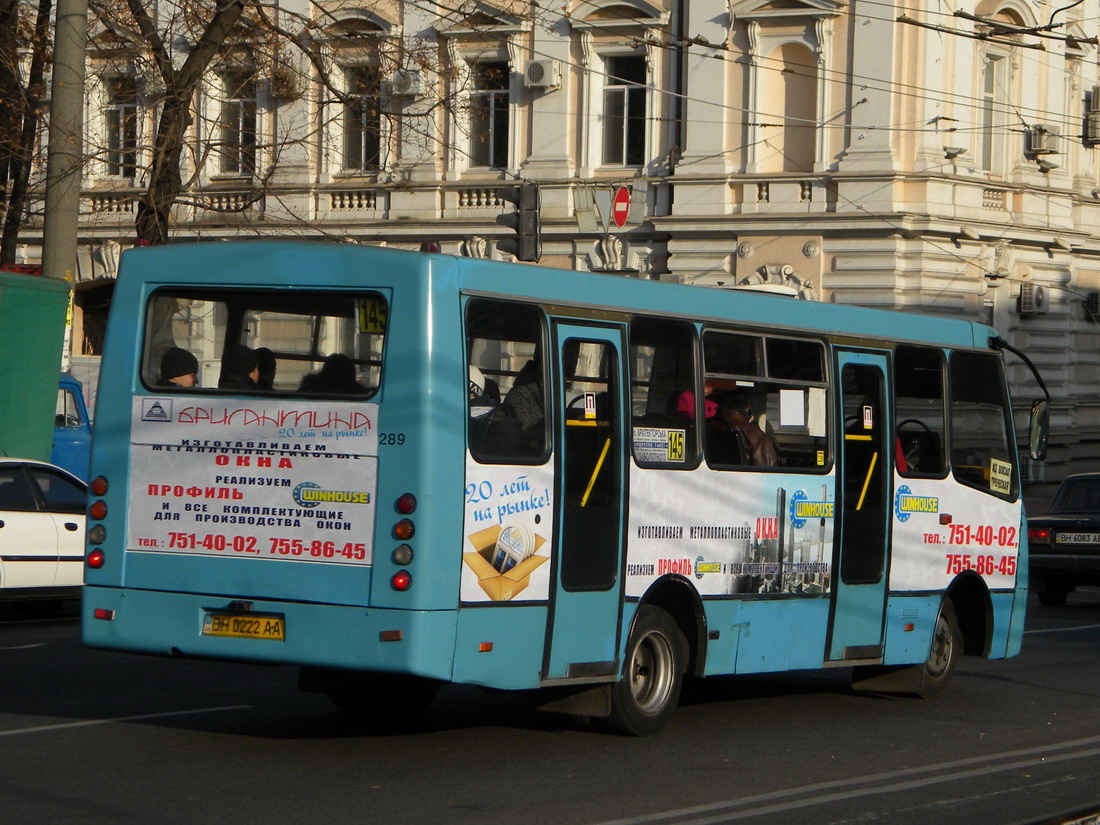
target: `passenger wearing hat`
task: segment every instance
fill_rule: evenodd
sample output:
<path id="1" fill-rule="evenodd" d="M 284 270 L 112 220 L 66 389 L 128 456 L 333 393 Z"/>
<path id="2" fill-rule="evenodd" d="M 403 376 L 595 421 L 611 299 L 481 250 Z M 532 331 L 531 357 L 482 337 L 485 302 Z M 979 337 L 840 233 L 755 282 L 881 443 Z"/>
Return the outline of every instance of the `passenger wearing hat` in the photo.
<path id="1" fill-rule="evenodd" d="M 256 356 L 252 349 L 242 344 L 235 344 L 226 348 L 222 361 L 222 369 L 218 384 L 219 389 L 254 390 L 258 388 L 259 366 Z"/>
<path id="2" fill-rule="evenodd" d="M 259 368 L 259 377 L 256 383 L 260 389 L 272 390 L 277 369 L 277 362 L 272 350 L 266 347 L 261 347 L 254 350 Z"/>
<path id="3" fill-rule="evenodd" d="M 194 355 L 180 347 L 170 347 L 162 357 L 160 371 L 160 384 L 191 388 L 197 385 L 198 362 Z"/>

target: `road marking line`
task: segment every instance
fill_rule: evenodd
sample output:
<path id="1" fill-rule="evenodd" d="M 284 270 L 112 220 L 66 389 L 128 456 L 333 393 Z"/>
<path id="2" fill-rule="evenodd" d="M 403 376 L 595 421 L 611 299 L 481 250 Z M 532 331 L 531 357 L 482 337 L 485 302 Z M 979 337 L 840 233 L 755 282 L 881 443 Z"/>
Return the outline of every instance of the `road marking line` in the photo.
<path id="1" fill-rule="evenodd" d="M 682 825 L 709 825 L 848 799 L 906 790 L 1011 770 L 1041 766 L 1069 760 L 1100 755 L 1100 747 L 1047 756 L 1052 751 L 1098 744 L 1100 740 L 1098 736 L 1063 743 L 984 756 L 866 776 L 835 780 L 736 799 L 634 817 L 602 822 L 598 825 L 637 825 L 676 820 Z M 904 781 L 896 781 L 907 777 L 939 771 L 954 771 L 965 766 L 981 763 L 998 762 L 1019 757 L 1029 757 L 1022 760 Z M 854 785 L 872 785 L 804 799 L 794 798 L 830 789 L 837 789 Z M 744 808 L 761 803 L 775 803 L 760 807 Z M 889 781 L 894 784 L 872 784 Z"/>
<path id="2" fill-rule="evenodd" d="M 1088 625 L 1063 628 L 1052 628 L 1028 630 L 1023 631 L 1026 634 L 1031 634 L 1074 631 L 1095 629 L 1100 628 L 1100 624 L 1092 624 Z"/>
<path id="3" fill-rule="evenodd" d="M 32 733 L 36 733 L 125 722 L 142 721 L 198 714 L 247 709 L 252 709 L 253 705 L 234 705 L 150 714 L 136 715 L 103 719 L 88 720 L 7 730 L 0 731 L 0 737 Z"/>

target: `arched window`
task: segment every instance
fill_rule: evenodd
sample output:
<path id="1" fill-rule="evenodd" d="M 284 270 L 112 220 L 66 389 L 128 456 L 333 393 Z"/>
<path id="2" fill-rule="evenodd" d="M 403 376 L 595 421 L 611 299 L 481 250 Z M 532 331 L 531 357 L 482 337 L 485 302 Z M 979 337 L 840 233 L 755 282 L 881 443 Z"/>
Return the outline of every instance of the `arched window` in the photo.
<path id="1" fill-rule="evenodd" d="M 359 10 L 347 11 L 324 30 L 323 52 L 326 58 L 326 77 L 320 78 L 316 115 L 321 127 L 318 131 L 322 179 L 328 179 L 375 175 L 392 161 L 391 141 L 393 136 L 392 117 L 388 115 L 389 98 L 387 94 L 396 78 L 398 62 L 393 59 L 394 45 L 402 33 L 399 26 L 373 13 Z"/>

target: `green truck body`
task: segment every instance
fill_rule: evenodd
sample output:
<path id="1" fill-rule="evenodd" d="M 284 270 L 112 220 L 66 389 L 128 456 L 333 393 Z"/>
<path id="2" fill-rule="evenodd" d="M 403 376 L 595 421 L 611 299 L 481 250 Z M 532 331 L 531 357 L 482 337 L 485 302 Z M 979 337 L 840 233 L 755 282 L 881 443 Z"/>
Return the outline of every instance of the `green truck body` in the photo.
<path id="1" fill-rule="evenodd" d="M 66 282 L 56 279 L 0 270 L 0 456 L 50 460 L 57 400 L 59 373 L 70 290 Z"/>

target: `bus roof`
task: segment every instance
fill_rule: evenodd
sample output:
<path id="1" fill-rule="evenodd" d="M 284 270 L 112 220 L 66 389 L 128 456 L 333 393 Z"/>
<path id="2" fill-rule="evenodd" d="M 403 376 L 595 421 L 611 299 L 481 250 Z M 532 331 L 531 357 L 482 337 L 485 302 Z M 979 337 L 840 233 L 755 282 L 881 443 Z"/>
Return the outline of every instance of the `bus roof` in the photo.
<path id="1" fill-rule="evenodd" d="M 228 242 L 169 245 L 128 250 L 123 257 L 119 284 L 124 290 L 136 285 L 132 279 L 148 284 L 215 284 L 224 286 L 292 288 L 361 285 L 365 287 L 398 287 L 412 275 L 431 281 L 434 289 L 441 289 L 449 279 L 453 288 L 469 293 L 533 300 L 565 306 L 578 306 L 761 326 L 779 330 L 810 331 L 893 341 L 917 341 L 955 346 L 986 347 L 997 332 L 982 323 L 919 314 L 826 303 L 744 290 L 692 286 L 611 275 L 353 244 L 278 240 L 247 240 Z"/>

